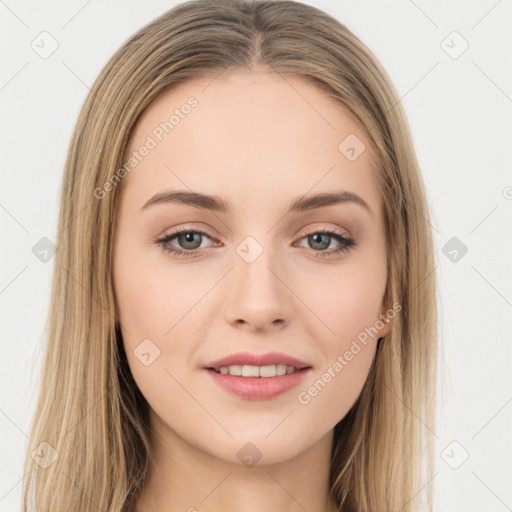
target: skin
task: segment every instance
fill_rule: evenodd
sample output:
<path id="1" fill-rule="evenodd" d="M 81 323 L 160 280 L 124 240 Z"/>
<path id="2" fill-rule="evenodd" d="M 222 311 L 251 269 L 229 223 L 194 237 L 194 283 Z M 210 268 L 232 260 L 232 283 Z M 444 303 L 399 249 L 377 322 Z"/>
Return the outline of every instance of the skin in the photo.
<path id="1" fill-rule="evenodd" d="M 298 392 L 307 390 L 347 351 L 360 332 L 374 324 L 390 305 L 382 303 L 387 280 L 385 235 L 382 198 L 370 172 L 369 146 L 361 129 L 341 107 L 307 81 L 257 70 L 225 73 L 215 79 L 203 78 L 182 84 L 156 99 L 141 116 L 129 144 L 127 156 L 141 147 L 155 128 L 193 95 L 199 102 L 123 180 L 114 243 L 114 285 L 127 357 L 135 381 L 149 404 L 154 462 L 136 511 L 273 511 L 334 510 L 328 498 L 328 476 L 334 426 L 346 415 L 360 394 L 375 354 L 377 338 L 388 334 L 391 324 L 386 324 L 307 405 L 298 401 Z M 209 362 L 241 350 L 259 354 L 275 350 L 298 358 L 313 366 L 300 386 L 268 400 L 246 400 L 219 387 L 202 367 Z M 140 210 L 155 193 L 168 190 L 192 190 L 217 196 L 231 203 L 232 213 L 214 212 L 179 203 L 162 203 Z M 298 196 L 340 190 L 355 192 L 369 204 L 372 214 L 356 203 L 347 202 L 298 213 L 287 213 L 289 204 Z M 168 245 L 200 254 L 196 257 L 174 256 L 154 242 L 178 228 L 208 230 L 214 237 L 198 235 L 201 245 L 174 238 Z M 332 252 L 341 245 L 334 237 L 312 240 L 310 234 L 329 228 L 358 241 L 349 251 L 322 258 L 319 252 Z M 350 134 L 355 134 L 367 147 L 355 161 L 349 161 L 337 147 Z M 235 249 L 249 235 L 255 239 L 264 251 L 251 264 L 239 256 Z M 147 338 L 161 351 L 147 367 L 133 352 Z M 250 441 L 262 454 L 256 465 L 248 468 L 236 455 Z"/>

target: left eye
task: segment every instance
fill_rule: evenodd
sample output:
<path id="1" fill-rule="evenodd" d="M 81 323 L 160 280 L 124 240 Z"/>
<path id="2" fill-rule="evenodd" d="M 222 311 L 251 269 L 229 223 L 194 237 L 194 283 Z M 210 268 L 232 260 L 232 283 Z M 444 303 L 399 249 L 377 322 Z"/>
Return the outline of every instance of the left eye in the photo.
<path id="1" fill-rule="evenodd" d="M 198 257 L 200 253 L 197 249 L 201 248 L 202 237 L 213 239 L 213 235 L 205 231 L 199 230 L 193 230 L 180 228 L 175 232 L 154 241 L 165 251 L 177 256 L 192 257 Z M 314 250 L 315 256 L 328 257 L 349 251 L 353 247 L 357 245 L 356 241 L 352 238 L 333 230 L 320 230 L 307 234 L 299 240 L 308 239 L 309 248 L 321 250 Z M 341 245 L 337 248 L 328 252 L 324 250 L 330 246 L 333 239 Z M 177 239 L 179 244 L 182 248 L 174 246 L 170 241 Z"/>
<path id="2" fill-rule="evenodd" d="M 325 257 L 347 251 L 356 244 L 355 240 L 347 236 L 342 235 L 336 231 L 326 230 L 328 231 L 316 231 L 302 238 L 308 240 L 308 245 L 312 248 L 320 249 L 320 251 L 316 251 L 320 256 Z M 337 242 L 341 245 L 332 251 L 326 252 L 323 250 L 329 248 L 333 240 Z"/>

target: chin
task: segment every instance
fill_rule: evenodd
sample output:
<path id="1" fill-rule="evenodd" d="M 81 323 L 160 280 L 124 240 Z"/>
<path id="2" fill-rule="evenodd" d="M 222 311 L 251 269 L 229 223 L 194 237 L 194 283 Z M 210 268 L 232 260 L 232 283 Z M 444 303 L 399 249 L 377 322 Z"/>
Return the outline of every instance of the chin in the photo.
<path id="1" fill-rule="evenodd" d="M 276 433 L 268 435 L 271 430 L 265 429 L 265 432 L 260 432 L 256 435 L 253 434 L 249 435 L 235 436 L 235 439 L 231 439 L 226 444 L 226 440 L 212 440 L 208 451 L 217 458 L 225 461 L 247 467 L 267 465 L 275 464 L 285 462 L 294 458 L 307 448 L 307 444 L 303 438 L 298 439 L 288 435 L 286 431 L 280 435 Z M 218 447 L 213 452 L 211 448 L 213 446 Z"/>

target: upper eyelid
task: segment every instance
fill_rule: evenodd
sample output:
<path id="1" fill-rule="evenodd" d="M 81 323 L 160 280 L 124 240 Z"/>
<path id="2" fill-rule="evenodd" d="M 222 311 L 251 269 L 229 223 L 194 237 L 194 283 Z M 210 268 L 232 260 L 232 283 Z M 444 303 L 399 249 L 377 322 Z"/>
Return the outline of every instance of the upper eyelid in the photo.
<path id="1" fill-rule="evenodd" d="M 304 235 L 302 237 L 319 232 L 325 232 L 329 234 L 336 234 L 340 236 L 348 238 L 352 238 L 352 237 L 349 231 L 344 228 L 333 228 L 317 227 L 313 227 L 315 228 L 308 229 Z"/>

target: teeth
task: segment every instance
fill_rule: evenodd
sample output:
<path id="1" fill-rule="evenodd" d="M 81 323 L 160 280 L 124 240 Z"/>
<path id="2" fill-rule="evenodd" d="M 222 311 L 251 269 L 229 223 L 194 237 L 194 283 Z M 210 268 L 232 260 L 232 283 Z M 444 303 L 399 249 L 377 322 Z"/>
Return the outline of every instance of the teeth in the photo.
<path id="1" fill-rule="evenodd" d="M 242 366 L 240 365 L 234 365 L 227 368 L 230 375 L 238 376 L 242 376 Z"/>
<path id="2" fill-rule="evenodd" d="M 286 365 L 253 366 L 251 365 L 233 365 L 228 367 L 222 367 L 219 369 L 213 369 L 218 373 L 226 375 L 227 374 L 235 376 L 252 377 L 263 377 L 265 378 L 279 376 L 293 373 L 297 370 L 293 367 L 290 367 Z"/>
<path id="3" fill-rule="evenodd" d="M 245 377 L 258 377 L 260 376 L 260 367 L 254 366 L 244 365 L 242 368 L 242 376 Z"/>

